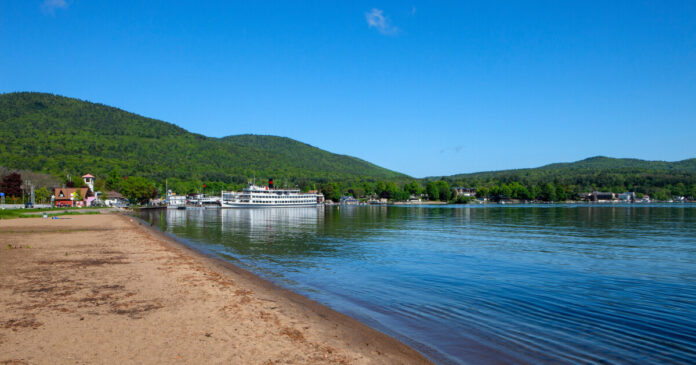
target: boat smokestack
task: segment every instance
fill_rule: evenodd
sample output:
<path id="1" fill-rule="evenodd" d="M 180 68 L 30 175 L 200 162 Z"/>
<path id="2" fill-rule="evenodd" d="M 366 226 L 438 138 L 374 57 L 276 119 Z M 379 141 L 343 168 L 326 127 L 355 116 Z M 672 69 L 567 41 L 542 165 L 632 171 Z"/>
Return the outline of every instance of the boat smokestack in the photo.
<path id="1" fill-rule="evenodd" d="M 273 189 L 274 185 L 273 180 L 273 178 L 269 178 L 268 184 L 269 188 L 269 189 Z"/>

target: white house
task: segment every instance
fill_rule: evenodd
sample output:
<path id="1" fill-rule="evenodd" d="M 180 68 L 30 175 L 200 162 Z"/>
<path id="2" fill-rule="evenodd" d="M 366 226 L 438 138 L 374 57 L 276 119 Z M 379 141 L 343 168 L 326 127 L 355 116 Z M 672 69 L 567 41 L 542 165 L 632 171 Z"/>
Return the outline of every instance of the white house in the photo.
<path id="1" fill-rule="evenodd" d="M 111 207 L 123 207 L 127 205 L 128 204 L 128 200 L 124 198 L 121 194 L 115 191 L 111 191 L 106 194 L 107 198 L 103 201 L 105 205 Z"/>
<path id="2" fill-rule="evenodd" d="M 476 189 L 474 188 L 456 187 L 454 188 L 455 196 L 475 197 L 476 195 Z"/>

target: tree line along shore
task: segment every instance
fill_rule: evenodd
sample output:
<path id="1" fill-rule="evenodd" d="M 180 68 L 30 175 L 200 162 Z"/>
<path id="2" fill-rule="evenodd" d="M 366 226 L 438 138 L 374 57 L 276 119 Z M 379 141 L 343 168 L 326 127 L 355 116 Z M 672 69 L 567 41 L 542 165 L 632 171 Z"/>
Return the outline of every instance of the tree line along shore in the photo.
<path id="1" fill-rule="evenodd" d="M 555 202 L 592 200 L 592 192 L 624 193 L 629 191 L 633 200 L 667 201 L 672 200 L 693 201 L 696 196 L 696 178 L 691 174 L 651 174 L 643 172 L 638 174 L 600 173 L 589 177 L 585 174 L 566 174 L 562 178 L 556 177 L 551 181 L 529 173 L 522 177 L 513 175 L 492 177 L 488 176 L 477 176 L 461 178 L 450 177 L 415 179 L 406 182 L 390 181 L 313 181 L 289 178 L 276 180 L 276 186 L 297 188 L 303 191 L 316 190 L 322 193 L 327 201 L 339 202 L 343 196 L 365 201 L 375 199 L 394 202 L 425 201 L 435 201 L 451 203 L 468 203 L 474 201 L 518 201 Z M 123 176 L 117 169 L 104 176 L 94 178 L 93 192 L 100 192 L 103 200 L 110 194 L 121 194 L 133 204 L 145 204 L 153 199 L 166 196 L 166 188 L 181 195 L 198 194 L 219 195 L 222 190 L 241 190 L 246 184 L 212 181 L 172 179 L 157 181 L 141 176 Z M 78 188 L 87 186 L 83 180 L 40 173 L 0 169 L 0 191 L 4 196 L 5 204 L 22 204 L 30 200 L 29 186 L 32 185 L 35 203 L 50 203 L 54 187 Z"/>

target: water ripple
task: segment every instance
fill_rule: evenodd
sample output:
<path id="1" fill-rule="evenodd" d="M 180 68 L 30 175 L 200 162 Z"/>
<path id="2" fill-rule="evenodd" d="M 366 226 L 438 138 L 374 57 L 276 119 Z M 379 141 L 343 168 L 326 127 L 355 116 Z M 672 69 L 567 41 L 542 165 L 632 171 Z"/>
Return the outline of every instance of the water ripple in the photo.
<path id="1" fill-rule="evenodd" d="M 182 211 L 148 213 L 145 217 L 167 231 L 205 247 L 276 282 L 304 294 L 398 338 L 442 364 L 457 363 L 696 363 L 696 205 L 664 206 L 549 206 L 511 207 L 362 207 L 343 209 L 226 210 L 209 213 Z"/>

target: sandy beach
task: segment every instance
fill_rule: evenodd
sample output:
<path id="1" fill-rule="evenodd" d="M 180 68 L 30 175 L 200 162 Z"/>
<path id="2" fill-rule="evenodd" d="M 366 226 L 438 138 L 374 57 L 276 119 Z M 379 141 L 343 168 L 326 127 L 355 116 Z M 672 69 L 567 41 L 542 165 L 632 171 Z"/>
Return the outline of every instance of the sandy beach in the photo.
<path id="1" fill-rule="evenodd" d="M 118 214 L 99 214 L 52 219 L 30 218 L 0 221 L 0 364 L 98 363 L 103 364 L 145 363 L 317 364 L 417 364 L 428 363 L 419 353 L 398 341 L 304 297 L 280 288 L 231 264 L 199 254 L 133 218 Z"/>

